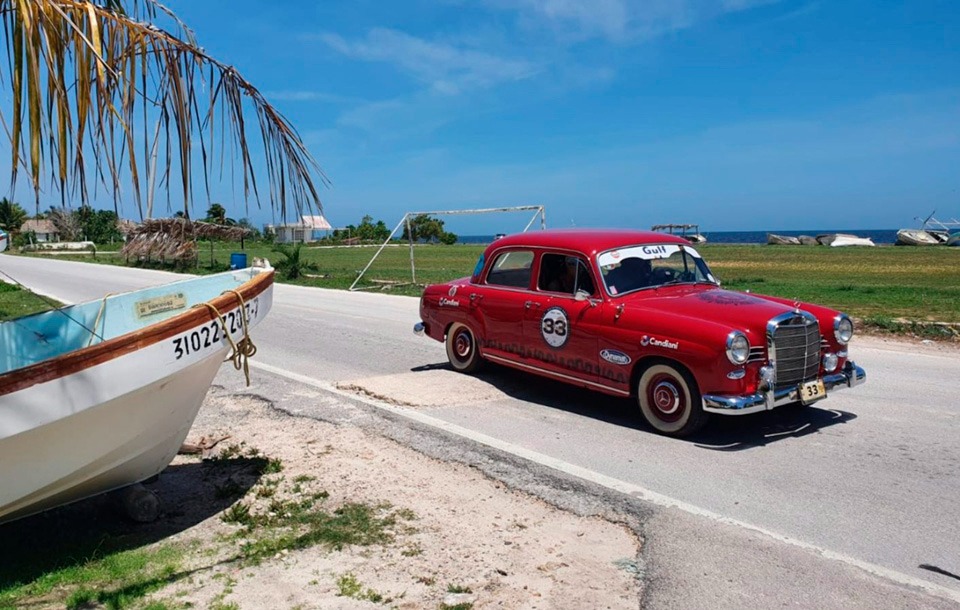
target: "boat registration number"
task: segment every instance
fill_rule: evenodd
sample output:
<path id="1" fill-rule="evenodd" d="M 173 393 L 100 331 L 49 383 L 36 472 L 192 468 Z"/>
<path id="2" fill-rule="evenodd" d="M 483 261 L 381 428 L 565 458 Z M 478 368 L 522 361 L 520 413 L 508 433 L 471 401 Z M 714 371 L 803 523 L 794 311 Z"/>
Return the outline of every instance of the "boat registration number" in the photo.
<path id="1" fill-rule="evenodd" d="M 824 398 L 826 397 L 826 391 L 822 379 L 819 379 L 803 383 L 800 388 L 800 396 L 802 404 L 808 404 Z"/>
<path id="2" fill-rule="evenodd" d="M 221 340 L 225 338 L 220 320 L 217 319 L 172 339 L 171 343 L 173 347 L 175 359 L 179 360 L 183 357 L 220 344 Z M 244 319 L 239 308 L 223 313 L 223 320 L 225 327 L 232 336 L 242 332 Z M 247 322 L 256 319 L 259 312 L 259 296 L 244 304 Z"/>

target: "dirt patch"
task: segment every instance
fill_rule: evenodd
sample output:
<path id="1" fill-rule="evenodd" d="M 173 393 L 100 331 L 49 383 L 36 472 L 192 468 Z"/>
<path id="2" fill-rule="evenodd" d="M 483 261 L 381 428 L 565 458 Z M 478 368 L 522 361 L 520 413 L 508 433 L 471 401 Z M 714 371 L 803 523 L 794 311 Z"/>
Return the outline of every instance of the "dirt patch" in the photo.
<path id="1" fill-rule="evenodd" d="M 356 428 L 283 415 L 257 397 L 232 395 L 214 386 L 187 441 L 231 435 L 218 447 L 273 464 L 267 472 L 241 472 L 225 467 L 219 477 L 206 477 L 204 491 L 198 492 L 196 477 L 164 476 L 158 489 L 165 504 L 174 501 L 178 518 L 193 524 L 166 541 L 187 542 L 200 551 L 189 558 L 191 578 L 178 580 L 152 596 L 205 607 L 235 603 L 241 608 L 512 608 L 637 608 L 640 597 L 637 537 L 626 527 L 561 511 L 533 497 L 508 489 L 471 468 L 430 459 L 397 443 Z M 256 526 L 246 538 L 239 523 L 225 523 L 222 517 L 240 503 L 259 516 L 284 502 L 315 498 L 318 508 L 333 513 L 343 506 L 368 506 L 377 519 L 385 519 L 388 540 L 371 544 L 345 544 L 339 549 L 326 543 L 269 554 L 258 562 L 238 557 L 238 548 L 258 536 Z M 232 484 L 243 494 L 226 511 L 211 513 L 208 494 L 228 492 Z M 198 456 L 178 456 L 173 466 L 197 465 Z"/>

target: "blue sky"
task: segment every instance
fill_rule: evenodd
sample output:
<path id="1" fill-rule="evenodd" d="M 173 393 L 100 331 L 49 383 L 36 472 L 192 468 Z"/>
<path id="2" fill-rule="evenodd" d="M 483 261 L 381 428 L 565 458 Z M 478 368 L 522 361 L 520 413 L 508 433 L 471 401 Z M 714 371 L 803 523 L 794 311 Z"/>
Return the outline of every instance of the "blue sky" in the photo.
<path id="1" fill-rule="evenodd" d="M 405 211 L 543 204 L 549 226 L 626 226 L 644 228 L 656 223 L 697 222 L 703 231 L 842 228 L 863 229 L 915 226 L 917 215 L 960 216 L 960 3 L 956 1 L 706 0 L 370 0 L 334 1 L 170 0 L 166 3 L 194 30 L 200 43 L 216 58 L 233 65 L 291 120 L 333 184 L 322 195 L 325 214 L 336 227 L 357 222 L 365 212 L 394 226 Z M 521 230 L 529 214 L 447 220 L 449 229 L 465 234 Z M 213 193 L 234 216 L 270 223 L 269 209 L 246 211 L 230 186 L 221 185 Z"/>

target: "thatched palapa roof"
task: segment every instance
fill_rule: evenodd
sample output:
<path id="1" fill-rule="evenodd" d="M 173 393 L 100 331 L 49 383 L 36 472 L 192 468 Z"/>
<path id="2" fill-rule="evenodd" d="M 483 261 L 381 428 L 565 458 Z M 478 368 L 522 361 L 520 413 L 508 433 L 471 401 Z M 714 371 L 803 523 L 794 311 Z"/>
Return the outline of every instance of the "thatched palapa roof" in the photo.
<path id="1" fill-rule="evenodd" d="M 128 257 L 134 256 L 140 258 L 167 260 L 191 260 L 197 256 L 196 239 L 219 239 L 235 241 L 252 232 L 242 227 L 220 225 L 204 222 L 197 222 L 182 218 L 163 218 L 144 221 L 128 234 L 128 240 L 121 251 L 121 255 Z"/>

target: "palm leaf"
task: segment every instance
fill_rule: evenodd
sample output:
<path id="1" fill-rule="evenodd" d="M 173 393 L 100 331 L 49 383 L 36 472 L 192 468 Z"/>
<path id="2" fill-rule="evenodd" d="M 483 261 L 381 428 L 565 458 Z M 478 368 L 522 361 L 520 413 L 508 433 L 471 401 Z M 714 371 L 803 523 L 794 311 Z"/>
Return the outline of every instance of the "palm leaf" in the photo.
<path id="1" fill-rule="evenodd" d="M 0 111 L 12 150 L 11 184 L 15 186 L 21 169 L 26 172 L 38 203 L 42 177 L 49 174 L 52 185 L 62 196 L 77 195 L 82 203 L 90 202 L 90 185 L 100 183 L 112 193 L 118 209 L 123 186 L 129 183 L 141 219 L 153 216 L 154 188 L 166 189 L 168 200 L 175 181 L 184 213 L 189 215 L 196 173 L 202 173 L 205 192 L 210 198 L 209 175 L 219 165 L 220 175 L 228 162 L 231 176 L 238 165 L 247 212 L 251 200 L 261 207 L 261 196 L 269 196 L 269 206 L 285 218 L 291 212 L 322 211 L 317 185 L 329 182 L 288 121 L 238 71 L 203 52 L 191 33 L 170 11 L 154 0 L 106 0 L 100 4 L 85 0 L 0 0 L 4 47 L 8 56 L 6 75 L 0 68 L 0 82 L 9 84 L 13 106 Z M 172 32 L 147 22 L 159 14 L 173 22 Z M 251 153 L 256 138 L 263 149 L 263 160 L 257 163 Z M 260 192 L 260 183 L 267 184 L 267 193 Z"/>

